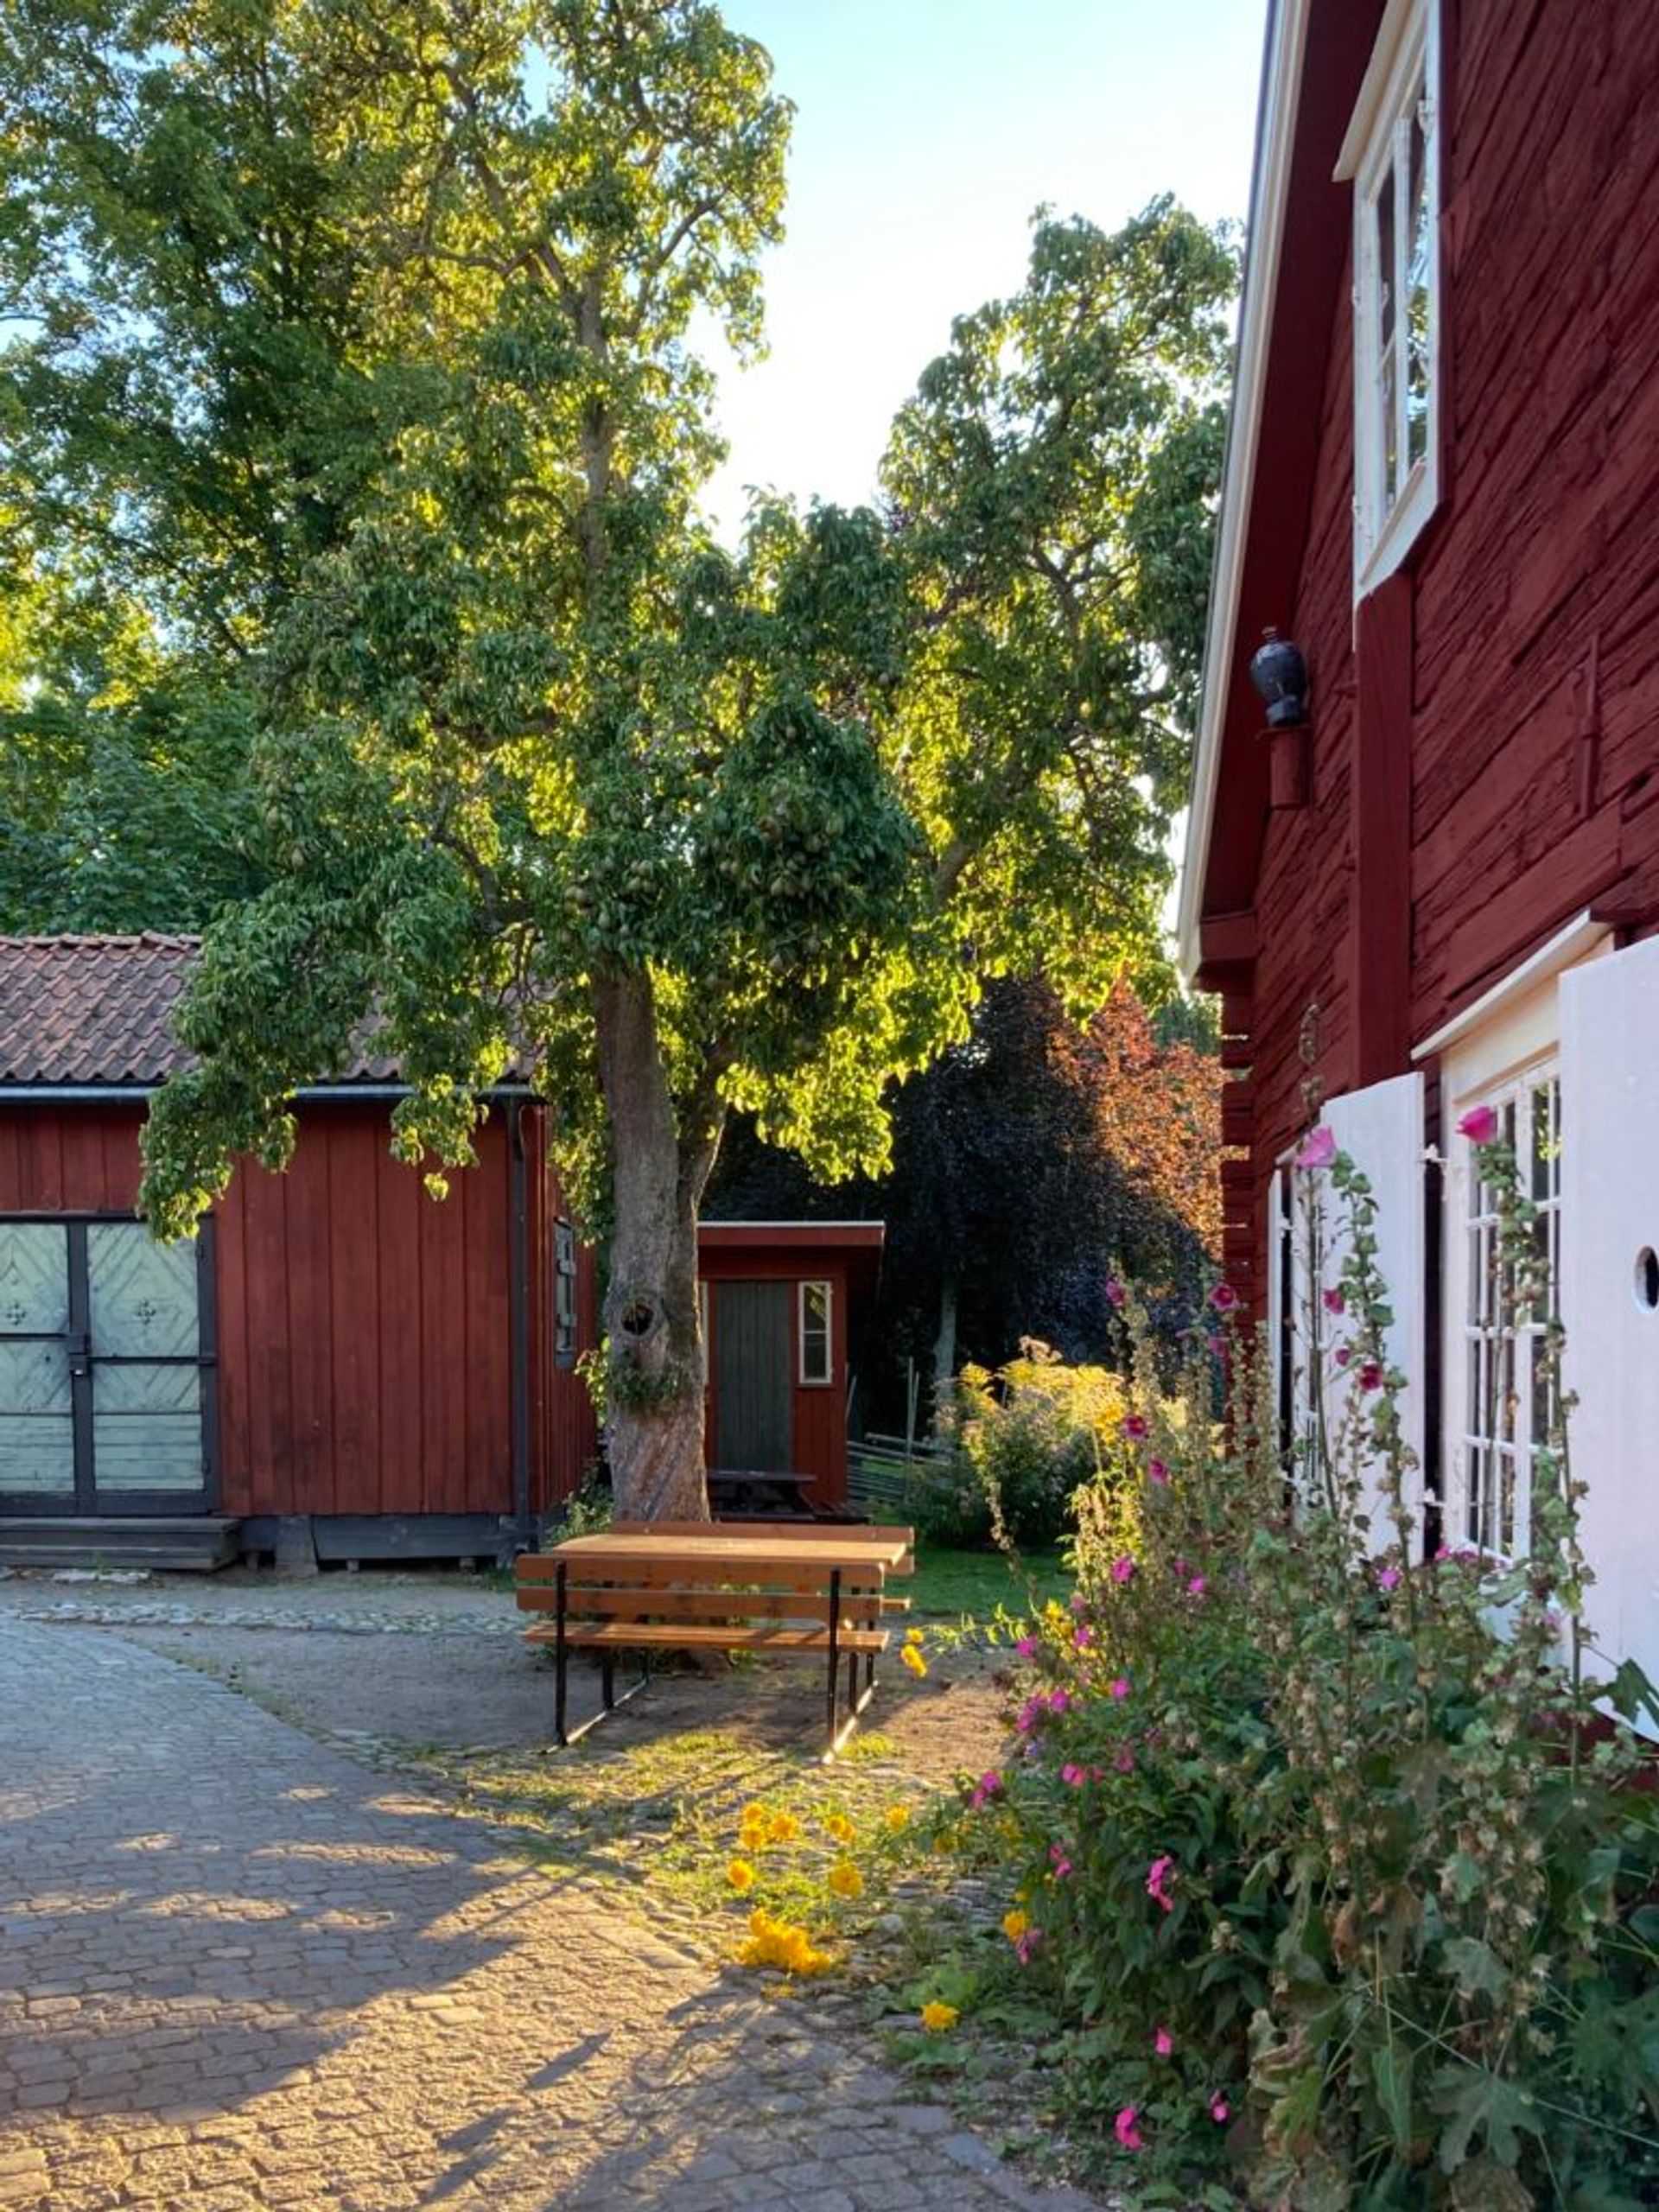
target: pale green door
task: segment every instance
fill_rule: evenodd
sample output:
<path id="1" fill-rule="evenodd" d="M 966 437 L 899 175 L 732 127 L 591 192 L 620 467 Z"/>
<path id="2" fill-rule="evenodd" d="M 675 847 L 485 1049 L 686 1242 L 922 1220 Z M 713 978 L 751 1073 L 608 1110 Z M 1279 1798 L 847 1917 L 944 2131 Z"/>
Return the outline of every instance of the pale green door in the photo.
<path id="1" fill-rule="evenodd" d="M 64 1224 L 0 1222 L 0 1499 L 29 1511 L 74 1510 L 76 1483 L 68 1229 Z"/>

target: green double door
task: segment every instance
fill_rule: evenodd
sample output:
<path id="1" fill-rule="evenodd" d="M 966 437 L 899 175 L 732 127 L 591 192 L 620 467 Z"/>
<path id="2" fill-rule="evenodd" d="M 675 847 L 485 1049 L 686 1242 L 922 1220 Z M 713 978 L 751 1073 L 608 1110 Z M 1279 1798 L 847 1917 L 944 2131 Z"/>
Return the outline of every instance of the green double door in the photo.
<path id="1" fill-rule="evenodd" d="M 203 1319 L 212 1318 L 204 1255 L 196 1243 L 158 1247 L 142 1224 L 129 1220 L 41 1219 L 0 1219 L 0 1514 L 132 1515 L 204 1512 L 211 1508 L 212 1349 Z"/>

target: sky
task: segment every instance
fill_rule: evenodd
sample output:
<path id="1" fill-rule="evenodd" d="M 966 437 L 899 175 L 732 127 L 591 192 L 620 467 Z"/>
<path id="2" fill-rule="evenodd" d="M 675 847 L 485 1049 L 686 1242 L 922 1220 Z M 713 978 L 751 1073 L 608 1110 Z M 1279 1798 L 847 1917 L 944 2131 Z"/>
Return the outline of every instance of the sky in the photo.
<path id="1" fill-rule="evenodd" d="M 776 87 L 795 103 L 785 240 L 765 262 L 768 359 L 745 370 L 723 359 L 721 413 L 731 457 L 709 489 L 709 504 L 723 536 L 736 536 L 750 485 L 849 504 L 871 497 L 889 424 L 924 366 L 947 346 L 952 317 L 1018 287 L 1026 265 L 1031 213 L 1043 202 L 1111 228 L 1166 189 L 1205 219 L 1245 217 L 1266 0 L 723 0 L 728 23 L 759 39 L 773 55 Z M 715 365 L 725 353 L 715 333 L 704 329 L 693 340 Z"/>

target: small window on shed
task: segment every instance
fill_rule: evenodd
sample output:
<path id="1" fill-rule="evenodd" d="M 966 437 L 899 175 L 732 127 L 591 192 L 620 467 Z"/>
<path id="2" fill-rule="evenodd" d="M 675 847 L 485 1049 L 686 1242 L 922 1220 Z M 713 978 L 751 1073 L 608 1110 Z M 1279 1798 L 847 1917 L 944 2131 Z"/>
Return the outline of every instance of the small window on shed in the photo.
<path id="1" fill-rule="evenodd" d="M 572 1224 L 560 1218 L 555 1222 L 555 1306 L 554 1352 L 556 1366 L 565 1369 L 575 1367 L 577 1351 L 576 1238 Z"/>
<path id="2" fill-rule="evenodd" d="M 832 1380 L 832 1354 L 830 1323 L 831 1287 L 827 1280 L 799 1283 L 799 1378 L 802 1385 L 828 1385 Z"/>

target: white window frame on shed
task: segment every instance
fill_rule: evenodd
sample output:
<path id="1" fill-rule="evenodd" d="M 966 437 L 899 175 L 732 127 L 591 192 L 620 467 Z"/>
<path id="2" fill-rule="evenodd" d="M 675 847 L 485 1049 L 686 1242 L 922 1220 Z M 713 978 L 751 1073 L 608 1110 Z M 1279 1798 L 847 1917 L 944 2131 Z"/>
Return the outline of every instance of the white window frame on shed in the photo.
<path id="1" fill-rule="evenodd" d="M 830 1387 L 834 1382 L 833 1285 L 830 1279 L 802 1280 L 798 1285 L 798 1371 L 799 1385 L 804 1388 Z M 823 1318 L 821 1327 L 816 1323 L 809 1323 L 809 1293 L 822 1292 Z M 822 1372 L 813 1371 L 816 1363 L 809 1363 L 809 1344 L 822 1341 Z"/>
<path id="2" fill-rule="evenodd" d="M 1398 568 L 1438 502 L 1442 296 L 1440 167 L 1440 0 L 1389 0 L 1335 172 L 1337 180 L 1354 184 L 1354 593 L 1357 601 Z"/>

